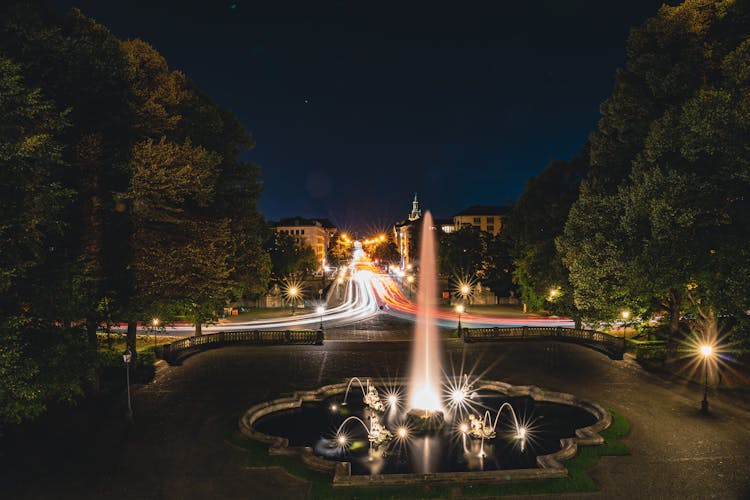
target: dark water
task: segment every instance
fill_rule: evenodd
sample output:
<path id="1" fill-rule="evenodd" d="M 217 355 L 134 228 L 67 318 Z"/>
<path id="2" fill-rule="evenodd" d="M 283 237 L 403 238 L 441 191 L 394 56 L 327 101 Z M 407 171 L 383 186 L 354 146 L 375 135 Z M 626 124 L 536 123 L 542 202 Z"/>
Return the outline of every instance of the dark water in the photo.
<path id="1" fill-rule="evenodd" d="M 458 430 L 460 422 L 469 422 L 467 413 L 450 417 L 441 432 L 428 436 L 408 436 L 406 440 L 397 439 L 397 428 L 402 425 L 405 411 L 388 411 L 379 415 L 381 422 L 394 434 L 394 440 L 372 452 L 369 447 L 366 430 L 359 422 L 349 420 L 343 432 L 348 436 L 348 446 L 344 449 L 336 445 L 336 430 L 348 416 L 356 415 L 369 424 L 366 414 L 370 411 L 362 402 L 361 392 L 351 392 L 347 406 L 342 406 L 343 394 L 334 396 L 323 402 L 304 404 L 301 409 L 273 414 L 262 418 L 255 426 L 260 432 L 288 438 L 290 446 L 306 446 L 314 449 L 316 455 L 332 460 L 352 462 L 352 474 L 391 473 L 411 473 L 536 468 L 536 456 L 552 453 L 560 449 L 560 439 L 575 436 L 575 429 L 593 424 L 596 420 L 590 413 L 571 406 L 535 401 L 530 397 L 508 398 L 493 392 L 481 392 L 473 400 L 474 414 L 482 415 L 489 409 L 494 420 L 497 410 L 503 402 L 510 402 L 520 422 L 528 427 L 528 438 L 524 440 L 517 439 L 512 417 L 507 410 L 502 413 L 497 425 L 495 438 L 483 441 L 465 436 Z M 486 456 L 479 457 L 482 448 Z"/>

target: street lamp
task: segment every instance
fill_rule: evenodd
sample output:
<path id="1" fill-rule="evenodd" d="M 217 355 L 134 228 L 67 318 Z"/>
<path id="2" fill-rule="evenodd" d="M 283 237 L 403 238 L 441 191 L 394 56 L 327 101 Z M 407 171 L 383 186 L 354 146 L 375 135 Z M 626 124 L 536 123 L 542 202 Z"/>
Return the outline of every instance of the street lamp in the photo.
<path id="1" fill-rule="evenodd" d="M 291 286 L 288 291 L 288 295 L 290 298 L 291 305 L 292 311 L 292 315 L 296 315 L 296 299 L 299 294 L 299 289 L 295 286 Z"/>
<path id="2" fill-rule="evenodd" d="M 708 399 L 707 401 L 708 381 L 708 366 L 709 360 L 713 354 L 713 346 L 706 344 L 700 346 L 700 353 L 703 357 L 704 363 L 704 392 L 703 399 L 701 403 L 701 413 L 707 414 L 709 410 Z"/>
<path id="3" fill-rule="evenodd" d="M 455 310 L 458 314 L 458 329 L 460 335 L 460 333 L 462 328 L 461 321 L 461 314 L 464 312 L 465 308 L 463 304 L 460 304 L 455 307 Z"/>
<path id="4" fill-rule="evenodd" d="M 325 311 L 325 307 L 323 306 L 318 306 L 316 310 L 317 312 L 320 316 L 320 322 L 319 329 L 322 330 L 323 330 L 323 315 Z"/>
<path id="5" fill-rule="evenodd" d="M 623 331 L 622 337 L 623 339 L 623 347 L 625 346 L 626 340 L 625 332 L 627 325 L 627 321 L 629 318 L 631 313 L 627 310 L 623 310 L 621 313 L 621 316 L 623 320 L 623 327 L 622 325 Z"/>
<path id="6" fill-rule="evenodd" d="M 152 326 L 154 337 L 154 355 L 156 355 L 157 344 L 157 340 L 156 336 L 158 327 L 160 322 L 158 318 L 153 318 L 151 324 L 152 322 Z"/>
<path id="7" fill-rule="evenodd" d="M 408 284 L 409 284 L 409 295 L 411 299 L 413 296 L 413 286 L 415 279 L 413 275 L 409 275 L 406 279 Z"/>
<path id="8" fill-rule="evenodd" d="M 125 365 L 126 375 L 127 397 L 128 408 L 127 417 L 132 424 L 133 420 L 133 415 L 131 398 L 130 385 L 129 369 L 130 363 L 132 359 L 132 354 L 130 348 L 127 348 L 122 357 Z"/>

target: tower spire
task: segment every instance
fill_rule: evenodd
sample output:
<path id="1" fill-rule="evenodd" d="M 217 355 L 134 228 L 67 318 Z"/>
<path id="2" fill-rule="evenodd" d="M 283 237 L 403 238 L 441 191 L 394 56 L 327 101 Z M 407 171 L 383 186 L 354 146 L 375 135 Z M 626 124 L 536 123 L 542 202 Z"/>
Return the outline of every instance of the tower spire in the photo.
<path id="1" fill-rule="evenodd" d="M 415 192 L 414 197 L 412 204 L 412 210 L 408 218 L 411 221 L 418 220 L 421 216 L 421 211 L 419 208 L 419 204 L 417 194 Z"/>

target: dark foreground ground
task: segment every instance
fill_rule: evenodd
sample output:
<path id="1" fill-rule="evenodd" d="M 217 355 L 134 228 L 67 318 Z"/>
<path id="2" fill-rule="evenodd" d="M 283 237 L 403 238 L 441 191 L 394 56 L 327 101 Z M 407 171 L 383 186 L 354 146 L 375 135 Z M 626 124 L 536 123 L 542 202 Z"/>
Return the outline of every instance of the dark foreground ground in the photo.
<path id="1" fill-rule="evenodd" d="M 226 443 L 225 436 L 234 416 L 254 403 L 297 389 L 310 389 L 330 381 L 354 375 L 378 377 L 404 375 L 409 357 L 409 325 L 381 316 L 345 331 L 330 332 L 332 340 L 321 346 L 230 347 L 202 353 L 186 360 L 183 365 L 160 370 L 155 382 L 136 391 L 134 401 L 136 425 L 129 427 L 125 424 L 123 398 L 86 403 L 74 411 L 61 412 L 30 429 L 24 436 L 12 435 L 0 440 L 0 499 L 29 498 L 175 498 L 305 498 L 309 484 L 278 470 L 247 469 L 243 464 L 243 452 Z M 522 344 L 467 344 L 455 339 L 445 339 L 446 358 L 459 365 L 462 359 L 487 377 L 521 385 L 532 384 L 585 397 L 624 414 L 632 423 L 631 434 L 624 440 L 632 455 L 624 457 L 604 457 L 591 472 L 602 491 L 584 496 L 602 498 L 750 498 L 750 416 L 747 401 L 712 398 L 710 417 L 701 416 L 697 411 L 702 394 L 699 387 L 663 380 L 646 372 L 632 361 L 613 361 L 598 353 L 575 345 L 538 343 Z"/>

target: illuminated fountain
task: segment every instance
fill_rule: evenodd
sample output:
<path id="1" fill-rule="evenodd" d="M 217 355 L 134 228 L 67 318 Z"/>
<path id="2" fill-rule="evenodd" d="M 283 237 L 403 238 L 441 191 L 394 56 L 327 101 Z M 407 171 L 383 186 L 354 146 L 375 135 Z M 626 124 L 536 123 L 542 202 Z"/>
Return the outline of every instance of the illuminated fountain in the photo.
<path id="1" fill-rule="evenodd" d="M 444 375 L 440 340 L 433 317 L 438 292 L 434 235 L 431 213 L 424 215 L 421 241 L 419 287 L 417 297 L 417 317 L 407 379 L 383 381 L 354 377 L 347 381 L 254 406 L 241 418 L 240 427 L 246 435 L 271 444 L 270 452 L 287 454 L 291 449 L 302 455 L 307 466 L 331 472 L 335 483 L 369 485 L 375 478 L 379 484 L 388 484 L 390 475 L 398 485 L 405 475 L 413 474 L 416 480 L 423 480 L 425 473 L 450 478 L 463 472 L 480 471 L 497 480 L 564 477 L 567 472 L 559 460 L 570 458 L 579 444 L 595 444 L 603 441 L 597 433 L 608 426 L 611 418 L 602 407 L 570 395 L 545 391 L 532 386 L 515 387 L 502 382 L 481 380 L 461 372 Z M 535 425 L 536 419 L 544 419 L 544 425 Z"/>
<path id="2" fill-rule="evenodd" d="M 417 432 L 432 432 L 442 428 L 445 420 L 440 396 L 441 378 L 441 347 L 435 324 L 431 317 L 432 311 L 436 308 L 437 286 L 437 276 L 434 235 L 431 212 L 427 211 L 424 216 L 421 239 L 419 285 L 417 297 L 417 317 L 413 343 L 409 384 L 409 399 L 410 409 L 407 414 L 407 424 Z"/>

